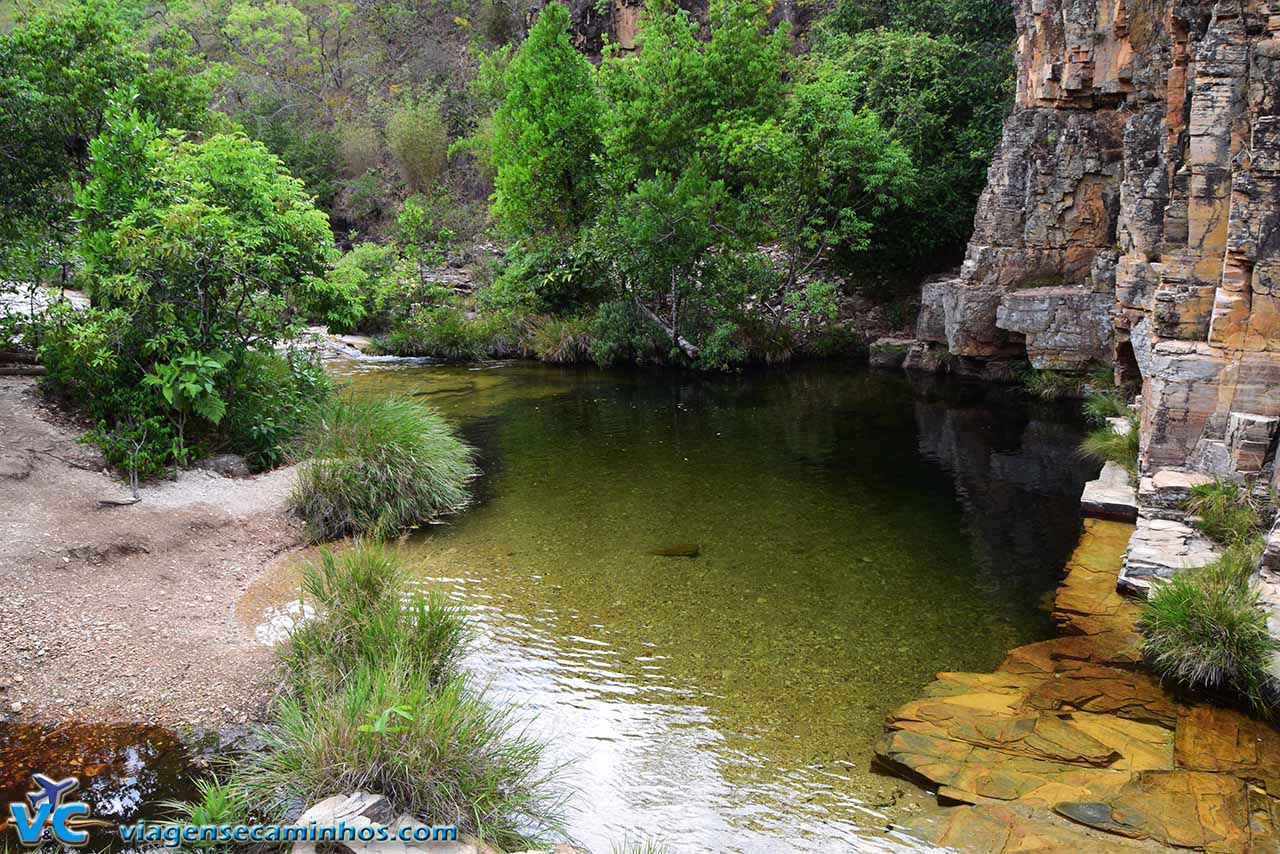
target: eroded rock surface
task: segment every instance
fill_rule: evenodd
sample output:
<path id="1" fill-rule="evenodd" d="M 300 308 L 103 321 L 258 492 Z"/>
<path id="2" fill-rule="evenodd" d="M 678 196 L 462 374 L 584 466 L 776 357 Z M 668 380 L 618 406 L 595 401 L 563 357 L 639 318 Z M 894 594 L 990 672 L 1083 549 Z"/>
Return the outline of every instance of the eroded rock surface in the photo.
<path id="1" fill-rule="evenodd" d="M 1182 850 L 1257 852 L 1278 850 L 1277 811 L 1280 807 L 1280 730 L 1230 709 L 1180 703 L 1140 666 L 1137 605 L 1116 593 L 1115 578 L 1134 526 L 1090 518 L 1055 600 L 1054 614 L 1064 636 L 1014 649 L 994 674 L 941 673 L 922 698 L 899 709 L 877 747 L 877 759 L 886 767 L 937 790 L 940 802 L 958 804 L 932 833 L 937 842 L 958 851 L 1007 852 L 1116 852 Z"/>
<path id="2" fill-rule="evenodd" d="M 1123 378 L 1143 381 L 1142 472 L 1184 466 L 1230 477 L 1274 477 L 1275 444 L 1280 427 L 1280 4 L 1273 0 L 1023 0 L 1015 4 L 1019 31 L 1016 105 L 990 169 L 963 266 L 957 275 L 925 284 L 915 346 L 906 367 L 933 370 L 974 360 L 1028 359 L 1034 367 L 1077 370 L 1091 362 L 1114 363 Z"/>

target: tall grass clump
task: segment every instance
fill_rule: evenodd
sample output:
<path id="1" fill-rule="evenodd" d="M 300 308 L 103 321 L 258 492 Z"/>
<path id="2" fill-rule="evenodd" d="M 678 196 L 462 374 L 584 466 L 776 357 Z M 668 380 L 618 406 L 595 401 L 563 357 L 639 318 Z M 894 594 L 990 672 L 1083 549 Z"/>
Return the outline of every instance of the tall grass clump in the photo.
<path id="1" fill-rule="evenodd" d="M 1264 545 L 1262 518 L 1245 490 L 1230 481 L 1219 480 L 1193 487 L 1185 505 L 1191 523 L 1226 549 L 1217 561 L 1199 570 L 1184 570 L 1154 589 L 1145 607 L 1142 621 L 1145 651 L 1158 673 L 1185 685 L 1233 694 L 1245 700 L 1257 713 L 1271 715 L 1275 687 L 1270 671 L 1273 655 L 1280 650 L 1280 641 L 1270 635 L 1266 614 L 1252 578 Z"/>
<path id="2" fill-rule="evenodd" d="M 1108 418 L 1119 417 L 1130 417 L 1130 412 L 1128 403 L 1120 389 L 1110 388 L 1104 390 L 1089 392 L 1082 406 L 1083 413 L 1088 421 L 1095 425 L 1101 425 L 1106 423 Z"/>
<path id="3" fill-rule="evenodd" d="M 1225 559 L 1199 570 L 1184 570 L 1154 589 L 1146 605 L 1142 619 L 1145 652 L 1158 673 L 1186 686 L 1233 694 L 1245 700 L 1258 714 L 1272 715 L 1271 698 L 1274 688 L 1269 670 L 1273 654 L 1280 650 L 1280 642 L 1269 633 L 1266 614 L 1261 605 L 1257 589 L 1248 580 L 1254 563 L 1246 548 L 1237 545 Z"/>
<path id="4" fill-rule="evenodd" d="M 1122 465 L 1132 476 L 1137 477 L 1140 439 L 1139 423 L 1134 415 L 1126 415 L 1129 430 L 1122 433 L 1115 430 L 1110 423 L 1104 423 L 1090 431 L 1081 443 L 1079 451 L 1082 456 L 1102 462 L 1112 461 Z"/>
<path id="5" fill-rule="evenodd" d="M 240 759 L 233 783 L 266 821 L 288 821 L 306 806 L 330 796 L 360 790 L 386 796 L 395 812 L 432 824 L 453 824 L 500 846 L 527 847 L 541 835 L 561 830 L 561 798 L 553 788 L 554 771 L 543 763 L 543 744 L 523 734 L 511 712 L 491 704 L 460 668 L 460 659 L 470 630 L 462 613 L 439 597 L 405 593 L 400 565 L 380 544 L 359 542 L 339 556 L 327 553 L 306 574 L 304 586 L 322 612 L 300 628 L 281 652 L 285 667 L 285 686 L 272 711 L 272 722 L 258 733 L 262 747 Z"/>
<path id="6" fill-rule="evenodd" d="M 1067 398 L 1077 398 L 1083 395 L 1086 382 L 1085 378 L 1077 374 L 1045 369 L 1028 368 L 1018 375 L 1019 382 L 1028 393 L 1043 400 L 1057 400 Z"/>
<path id="7" fill-rule="evenodd" d="M 444 421 L 427 407 L 405 398 L 386 398 L 377 400 L 336 400 L 316 421 L 303 442 L 303 460 L 290 501 L 292 508 L 305 519 L 310 533 L 317 540 L 353 535 L 391 536 L 417 524 L 429 522 L 462 509 L 469 499 L 468 482 L 478 474 L 470 448 L 461 442 Z"/>
<path id="8" fill-rule="evenodd" d="M 1220 479 L 1210 483 L 1192 486 L 1185 508 L 1191 516 L 1190 522 L 1208 537 L 1221 545 L 1245 543 L 1261 536 L 1263 529 L 1263 521 L 1259 510 L 1251 500 L 1247 491 L 1230 481 Z"/>

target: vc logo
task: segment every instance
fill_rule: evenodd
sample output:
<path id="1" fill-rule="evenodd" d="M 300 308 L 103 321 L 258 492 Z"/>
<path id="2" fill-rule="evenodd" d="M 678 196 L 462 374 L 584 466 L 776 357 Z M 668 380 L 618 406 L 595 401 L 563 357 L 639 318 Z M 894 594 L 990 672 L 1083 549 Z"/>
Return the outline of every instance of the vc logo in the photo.
<path id="1" fill-rule="evenodd" d="M 49 839 L 69 846 L 79 846 L 88 842 L 88 834 L 83 828 L 91 826 L 115 827 L 111 823 L 90 818 L 90 807 L 84 802 L 63 800 L 78 787 L 78 779 L 71 777 L 57 781 L 37 772 L 32 779 L 37 789 L 26 794 L 28 803 L 14 802 L 9 804 L 10 818 L 3 824 L 15 828 L 22 845 L 35 846 Z"/>

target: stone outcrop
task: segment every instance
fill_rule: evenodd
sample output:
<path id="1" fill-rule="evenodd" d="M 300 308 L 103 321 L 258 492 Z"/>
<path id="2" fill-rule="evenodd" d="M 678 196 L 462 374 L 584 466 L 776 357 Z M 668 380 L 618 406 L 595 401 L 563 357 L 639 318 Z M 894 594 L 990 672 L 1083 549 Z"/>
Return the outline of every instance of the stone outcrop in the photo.
<path id="1" fill-rule="evenodd" d="M 942 803 L 955 806 L 942 821 L 916 831 L 951 850 L 1004 854 L 1199 850 L 1217 852 L 1276 851 L 1280 843 L 1280 730 L 1232 710 L 1185 702 L 1167 692 L 1152 675 L 1139 669 L 1138 606 L 1116 593 L 1114 580 L 1132 525 L 1089 519 L 1054 603 L 1054 616 L 1065 635 L 1014 649 L 994 674 L 941 673 L 921 698 L 896 711 L 876 750 L 882 767 L 929 785 Z"/>
<path id="2" fill-rule="evenodd" d="M 1029 360 L 1034 367 L 1073 370 L 1095 363 L 1113 363 L 1122 379 L 1142 382 L 1142 470 L 1146 475 L 1172 466 L 1276 482 L 1275 447 L 1280 425 L 1280 1 L 1264 0 L 1018 0 L 1017 96 L 976 213 L 974 232 L 958 275 L 925 284 L 909 368 L 938 369 L 965 360 Z"/>

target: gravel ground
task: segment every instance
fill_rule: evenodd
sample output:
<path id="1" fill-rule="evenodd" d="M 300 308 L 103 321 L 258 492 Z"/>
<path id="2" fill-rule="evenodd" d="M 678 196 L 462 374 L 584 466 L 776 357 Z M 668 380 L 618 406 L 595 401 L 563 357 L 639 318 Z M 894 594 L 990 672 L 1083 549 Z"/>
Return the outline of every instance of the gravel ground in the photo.
<path id="1" fill-rule="evenodd" d="M 284 552 L 301 546 L 302 530 L 284 508 L 293 473 L 286 469 L 251 478 L 231 479 L 200 471 L 184 472 L 178 480 L 143 485 L 140 504 L 100 508 L 99 499 L 125 500 L 130 491 L 103 463 L 93 448 L 77 443 L 78 431 L 42 402 L 31 379 L 0 376 L 0 617 L 0 719 L 31 721 L 133 721 L 210 727 L 256 719 L 274 687 L 271 652 L 254 640 L 254 627 L 236 620 L 236 603 L 254 579 Z"/>

